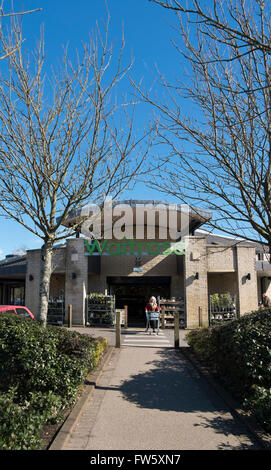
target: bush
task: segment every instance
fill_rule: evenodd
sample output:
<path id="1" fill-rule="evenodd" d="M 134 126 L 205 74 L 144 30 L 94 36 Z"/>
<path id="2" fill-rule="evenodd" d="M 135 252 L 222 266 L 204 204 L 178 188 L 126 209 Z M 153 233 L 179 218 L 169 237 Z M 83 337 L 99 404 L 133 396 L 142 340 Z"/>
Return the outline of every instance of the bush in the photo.
<path id="1" fill-rule="evenodd" d="M 268 432 L 271 432 L 271 389 L 267 389 L 263 387 L 254 386 L 254 393 L 247 399 L 245 399 L 244 404 L 245 409 L 253 413 L 258 420 Z"/>
<path id="2" fill-rule="evenodd" d="M 9 314 L 5 314 L 0 316 L 0 391 L 2 392 L 0 406 L 0 436 L 1 448 L 34 448 L 39 445 L 38 429 L 46 423 L 56 422 L 62 409 L 75 401 L 79 387 L 90 370 L 95 368 L 101 354 L 109 345 L 105 339 L 94 339 L 87 335 L 81 335 L 76 332 L 71 332 L 59 327 L 49 326 L 45 329 L 39 322 Z M 25 421 L 27 429 L 31 429 L 30 434 L 21 427 Z M 13 428 L 17 430 L 15 440 Z"/>
<path id="3" fill-rule="evenodd" d="M 271 380 L 271 310 L 267 309 L 249 314 L 237 320 L 232 321 L 225 325 L 217 326 L 200 330 L 191 331 L 187 336 L 188 343 L 194 352 L 216 372 L 227 387 L 250 408 L 254 407 L 258 409 L 257 416 L 262 416 L 262 423 L 270 422 L 270 405 L 268 405 L 268 396 L 270 396 Z M 267 420 L 263 419 L 263 415 L 267 416 Z"/>
<path id="4" fill-rule="evenodd" d="M 201 328 L 199 329 L 190 331 L 186 336 L 188 343 L 192 349 L 203 361 L 207 362 L 211 362 L 212 356 L 210 336 L 211 334 L 211 329 L 207 328 Z"/>
<path id="5" fill-rule="evenodd" d="M 1 394 L 0 399 L 0 446 L 1 450 L 37 449 L 41 444 L 41 440 L 39 436 L 39 431 L 42 427 L 43 423 L 42 419 L 38 414 L 32 413 L 27 402 L 16 403 L 16 398 L 15 389 L 11 389 L 6 393 Z"/>

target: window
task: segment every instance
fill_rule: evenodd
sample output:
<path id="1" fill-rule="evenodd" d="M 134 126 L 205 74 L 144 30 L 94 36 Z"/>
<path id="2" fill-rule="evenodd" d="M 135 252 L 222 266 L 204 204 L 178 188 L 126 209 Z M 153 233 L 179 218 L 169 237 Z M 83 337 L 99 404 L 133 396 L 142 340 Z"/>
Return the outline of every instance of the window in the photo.
<path id="1" fill-rule="evenodd" d="M 16 310 L 17 314 L 21 316 L 27 317 L 31 316 L 29 314 L 25 309 L 21 308 L 16 308 Z"/>
<path id="2" fill-rule="evenodd" d="M 24 286 L 14 286 L 12 289 L 12 301 L 13 305 L 24 305 L 24 296 L 25 294 L 24 289 L 25 291 Z"/>

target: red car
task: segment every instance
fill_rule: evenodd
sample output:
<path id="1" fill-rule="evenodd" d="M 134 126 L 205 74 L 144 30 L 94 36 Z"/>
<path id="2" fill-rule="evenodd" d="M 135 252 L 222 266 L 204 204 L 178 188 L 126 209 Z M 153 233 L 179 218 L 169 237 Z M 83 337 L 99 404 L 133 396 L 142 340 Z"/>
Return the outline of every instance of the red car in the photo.
<path id="1" fill-rule="evenodd" d="M 3 313 L 15 313 L 15 314 L 33 319 L 35 318 L 34 316 L 28 308 L 24 306 L 16 306 L 4 305 L 0 305 L 0 314 Z"/>

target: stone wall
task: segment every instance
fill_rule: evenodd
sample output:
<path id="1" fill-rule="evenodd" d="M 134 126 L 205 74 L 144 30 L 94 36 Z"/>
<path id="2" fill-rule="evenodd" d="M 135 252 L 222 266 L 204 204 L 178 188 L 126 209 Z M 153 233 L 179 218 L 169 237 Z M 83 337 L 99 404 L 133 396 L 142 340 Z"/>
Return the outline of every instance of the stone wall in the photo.
<path id="1" fill-rule="evenodd" d="M 33 313 L 37 318 L 39 307 L 39 294 L 40 280 L 41 258 L 41 249 L 35 250 L 27 250 L 27 269 L 25 287 L 25 304 Z M 65 283 L 64 276 L 66 269 L 66 250 L 63 248 L 54 250 L 52 265 L 53 272 L 51 278 L 50 291 L 50 295 L 56 297 L 61 290 L 65 290 Z M 56 272 L 60 275 L 54 274 Z"/>
<path id="2" fill-rule="evenodd" d="M 59 273 L 55 274 L 52 274 L 50 284 L 50 298 L 55 299 L 65 296 L 65 274 Z"/>
<path id="3" fill-rule="evenodd" d="M 87 294 L 94 293 L 108 294 L 107 293 L 107 289 L 106 276 L 102 275 L 88 275 L 88 283 Z"/>
<path id="4" fill-rule="evenodd" d="M 87 257 L 85 254 L 85 249 L 83 239 L 78 239 L 67 239 L 66 256 L 65 290 L 65 302 L 66 316 L 69 303 L 72 305 L 72 312 L 73 324 L 78 325 L 85 325 L 85 300 L 87 291 L 88 279 L 88 268 Z"/>
<path id="5" fill-rule="evenodd" d="M 185 268 L 184 282 L 186 297 L 186 305 L 187 327 L 189 329 L 197 328 L 199 325 L 208 326 L 208 298 L 207 275 L 207 254 L 205 237 L 194 237 L 186 237 Z"/>
<path id="6" fill-rule="evenodd" d="M 171 297 L 180 297 L 184 298 L 185 294 L 184 289 L 184 275 L 173 275 L 171 278 Z"/>
<path id="7" fill-rule="evenodd" d="M 195 237 L 189 236 L 187 240 L 187 250 L 181 261 L 176 255 L 148 254 L 142 250 L 141 254 L 135 251 L 133 255 L 101 255 L 101 275 L 88 275 L 88 258 L 83 239 L 67 239 L 66 247 L 57 248 L 54 253 L 51 289 L 52 295 L 65 285 L 65 305 L 67 310 L 69 303 L 73 308 L 73 324 L 85 324 L 85 297 L 87 293 L 94 292 L 105 293 L 107 289 L 106 276 L 131 276 L 135 277 L 150 276 L 171 276 L 171 296 L 178 297 L 186 297 L 187 323 L 188 328 L 198 327 L 201 321 L 202 325 L 208 325 L 208 294 L 228 292 L 237 296 L 237 305 L 241 315 L 247 312 L 257 309 L 258 304 L 257 287 L 257 278 L 255 268 L 255 248 L 239 245 L 232 247 L 214 246 L 206 245 L 205 237 Z M 26 299 L 26 304 L 37 316 L 39 301 L 40 267 L 40 250 L 29 250 L 27 254 Z M 134 272 L 135 267 L 143 268 L 141 272 Z M 266 288 L 271 291 L 270 282 Z"/>
<path id="8" fill-rule="evenodd" d="M 208 273 L 208 295 L 211 295 L 216 293 L 220 294 L 230 292 L 231 296 L 235 296 L 237 292 L 237 284 L 236 273 L 228 272 L 230 273 L 210 272 L 212 273 Z"/>
<path id="9" fill-rule="evenodd" d="M 256 248 L 238 245 L 235 247 L 236 253 L 237 275 L 237 299 L 238 311 L 241 316 L 245 314 L 258 309 L 257 279 L 257 274 L 255 268 L 255 249 Z M 250 276 L 250 279 L 247 278 Z"/>
<path id="10" fill-rule="evenodd" d="M 235 247 L 224 246 L 220 245 L 219 246 L 211 245 L 207 245 L 207 249 L 208 259 L 207 266 L 208 272 L 232 272 L 236 271 L 236 264 Z"/>
<path id="11" fill-rule="evenodd" d="M 40 274 L 40 270 L 41 258 L 40 250 L 28 250 L 27 253 L 27 269 L 25 287 L 25 305 L 29 308 L 36 318 L 38 317 L 39 303 Z"/>
<path id="12" fill-rule="evenodd" d="M 258 280 L 258 299 L 260 303 L 262 301 L 261 288 L 261 281 L 263 285 L 263 293 L 266 293 L 271 299 L 271 278 L 268 276 L 264 276 L 262 282 L 260 278 Z"/>
<path id="13" fill-rule="evenodd" d="M 175 255 L 159 255 L 155 256 L 143 255 L 141 257 L 141 261 L 137 262 L 136 259 L 136 255 L 110 256 L 103 255 L 101 261 L 101 274 L 105 274 L 109 276 L 127 276 L 142 277 L 143 275 L 154 276 L 168 276 L 177 275 L 176 264 L 176 259 Z M 135 272 L 133 269 L 137 267 L 143 268 L 141 272 Z"/>
<path id="14" fill-rule="evenodd" d="M 60 247 L 54 249 L 52 263 L 52 272 L 55 273 L 65 273 L 66 269 L 66 247 Z"/>

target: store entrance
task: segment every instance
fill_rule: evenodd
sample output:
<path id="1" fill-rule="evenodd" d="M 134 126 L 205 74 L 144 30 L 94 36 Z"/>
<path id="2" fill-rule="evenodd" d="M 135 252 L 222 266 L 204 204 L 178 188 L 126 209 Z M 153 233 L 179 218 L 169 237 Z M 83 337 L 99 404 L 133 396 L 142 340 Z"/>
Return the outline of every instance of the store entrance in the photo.
<path id="1" fill-rule="evenodd" d="M 170 298 L 170 285 L 171 277 L 153 277 L 147 276 L 145 277 L 111 277 L 107 279 L 110 294 L 115 296 L 116 304 L 116 308 L 124 308 L 124 304 L 128 306 L 128 326 L 134 326 L 143 327 L 145 324 L 145 307 L 148 302 L 150 297 L 153 296 L 163 298 Z"/>

